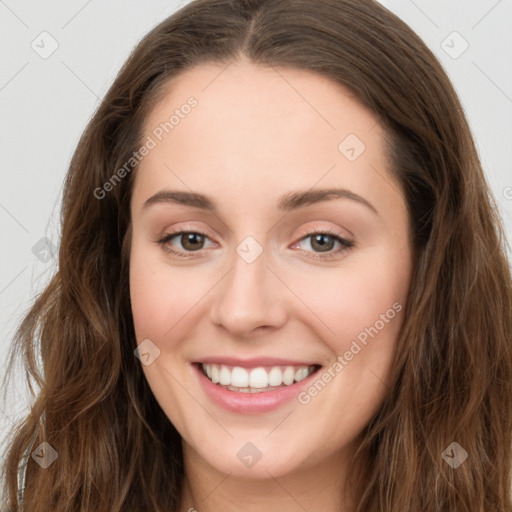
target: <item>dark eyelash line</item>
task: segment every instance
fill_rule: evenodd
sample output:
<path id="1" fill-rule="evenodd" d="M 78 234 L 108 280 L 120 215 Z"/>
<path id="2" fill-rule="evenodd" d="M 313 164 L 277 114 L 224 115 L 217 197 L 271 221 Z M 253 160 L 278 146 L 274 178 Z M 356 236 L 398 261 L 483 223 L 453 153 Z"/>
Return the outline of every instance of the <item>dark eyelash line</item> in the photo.
<path id="1" fill-rule="evenodd" d="M 161 239 L 156 243 L 160 244 L 165 251 L 179 257 L 185 258 L 189 258 L 194 256 L 186 256 L 182 253 L 170 247 L 167 243 L 173 238 L 178 235 L 187 234 L 196 234 L 200 235 L 204 237 L 209 237 L 206 233 L 200 231 L 194 230 L 196 231 L 178 231 L 167 234 Z"/>
<path id="2" fill-rule="evenodd" d="M 309 258 L 319 260 L 329 260 L 334 258 L 338 255 L 354 247 L 355 243 L 348 240 L 342 237 L 341 234 L 328 228 L 322 230 L 316 229 L 308 233 L 300 238 L 299 242 L 309 237 L 319 234 L 328 235 L 332 237 L 342 245 L 342 248 L 337 251 L 322 254 L 323 253 L 312 253 L 314 256 L 305 256 Z M 196 234 L 204 237 L 209 238 L 207 234 L 200 231 L 195 230 L 193 231 L 178 231 L 166 234 L 164 237 L 157 241 L 165 251 L 175 256 L 187 259 L 193 257 L 186 255 L 179 251 L 177 251 L 167 244 L 170 240 L 178 235 L 187 234 Z M 191 251 L 191 255 L 196 251 Z"/>

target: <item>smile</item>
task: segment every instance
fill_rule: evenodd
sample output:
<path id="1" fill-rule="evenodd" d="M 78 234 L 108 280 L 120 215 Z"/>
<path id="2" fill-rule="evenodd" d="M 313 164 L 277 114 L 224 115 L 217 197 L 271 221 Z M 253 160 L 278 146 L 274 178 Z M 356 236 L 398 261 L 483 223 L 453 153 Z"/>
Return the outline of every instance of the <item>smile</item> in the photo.
<path id="1" fill-rule="evenodd" d="M 285 386 L 289 386 L 301 381 L 308 377 L 318 369 L 319 365 L 299 366 L 263 366 L 252 368 L 246 368 L 239 366 L 233 366 L 225 364 L 211 364 L 201 363 L 200 367 L 203 373 L 211 382 L 231 391 L 246 393 L 255 393 L 268 392 Z"/>
<path id="2" fill-rule="evenodd" d="M 237 414 L 263 414 L 294 402 L 300 392 L 311 383 L 322 366 L 318 364 L 312 364 L 304 361 L 300 362 L 273 358 L 269 359 L 238 360 L 230 358 L 213 357 L 208 360 L 194 362 L 191 366 L 205 395 L 212 403 L 221 408 Z"/>

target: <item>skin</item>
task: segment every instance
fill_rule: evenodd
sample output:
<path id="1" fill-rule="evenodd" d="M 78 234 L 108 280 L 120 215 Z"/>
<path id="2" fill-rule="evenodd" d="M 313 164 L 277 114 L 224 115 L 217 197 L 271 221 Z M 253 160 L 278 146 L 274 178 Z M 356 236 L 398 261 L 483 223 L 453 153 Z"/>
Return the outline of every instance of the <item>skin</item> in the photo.
<path id="1" fill-rule="evenodd" d="M 182 73 L 146 118 L 145 137 L 192 95 L 199 104 L 145 156 L 137 170 L 131 201 L 132 239 L 130 259 L 130 290 L 137 343 L 149 338 L 161 354 L 143 370 L 157 401 L 182 436 L 186 474 L 181 511 L 243 510 L 248 511 L 353 510 L 354 498 L 347 491 L 340 502 L 342 478 L 346 475 L 348 462 L 361 440 L 361 434 L 383 401 L 411 278 L 411 253 L 406 205 L 398 184 L 392 180 L 385 155 L 382 129 L 374 115 L 358 103 L 346 88 L 313 72 L 287 68 L 265 68 L 244 60 L 228 65 L 202 64 Z M 222 409 L 206 396 L 190 363 L 207 356 L 278 357 L 319 362 L 326 371 L 366 327 L 372 326 L 397 302 L 403 307 L 306 406 L 293 399 L 276 410 L 262 414 L 241 414 Z M 278 198 L 291 191 L 342 187 L 365 198 L 379 212 L 348 198 L 325 201 L 285 213 L 277 209 Z M 206 193 L 218 204 L 218 214 L 170 202 L 141 207 L 148 198 L 165 188 Z M 325 254 L 309 235 L 315 229 L 333 229 L 356 245 L 340 252 L 341 245 L 328 239 L 331 260 L 312 259 Z M 158 242 L 166 233 L 195 230 L 208 234 L 204 241 L 189 246 L 185 237 L 176 236 L 166 245 L 191 256 L 183 259 L 166 252 Z M 255 238 L 263 252 L 251 265 L 238 255 L 235 248 L 248 236 Z M 367 148 L 352 162 L 337 149 L 348 134 L 355 134 Z M 236 454 L 249 440 L 258 447 L 263 456 L 251 469 L 243 465 Z"/>

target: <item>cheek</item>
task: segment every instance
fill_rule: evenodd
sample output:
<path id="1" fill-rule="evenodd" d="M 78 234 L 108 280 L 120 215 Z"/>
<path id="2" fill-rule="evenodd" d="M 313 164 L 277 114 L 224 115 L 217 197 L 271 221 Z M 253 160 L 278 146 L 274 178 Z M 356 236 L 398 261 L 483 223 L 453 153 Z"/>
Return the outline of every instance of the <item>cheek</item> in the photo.
<path id="1" fill-rule="evenodd" d="M 144 338 L 154 333 L 155 324 L 161 316 L 161 309 L 166 308 L 164 289 L 159 284 L 156 273 L 150 267 L 144 265 L 135 256 L 130 263 L 130 296 L 132 308 L 132 312 L 137 339 Z"/>
<path id="2" fill-rule="evenodd" d="M 184 382 L 186 378 L 183 367 L 176 364 L 179 357 L 174 337 L 169 334 L 173 327 L 183 318 L 186 313 L 188 300 L 184 295 L 193 295 L 183 280 L 183 274 L 177 269 L 171 272 L 168 266 L 163 264 L 159 254 L 147 244 L 133 240 L 130 258 L 130 298 L 135 332 L 138 344 L 149 338 L 160 351 L 159 355 L 151 365 L 142 365 L 142 370 L 155 398 L 167 416 L 180 432 L 186 431 L 187 405 L 183 403 L 181 388 L 176 382 Z M 175 290 L 180 290 L 179 295 Z"/>
<path id="3" fill-rule="evenodd" d="M 197 302 L 197 291 L 193 292 L 195 287 L 187 285 L 186 273 L 182 272 L 179 268 L 172 269 L 162 261 L 161 255 L 156 251 L 141 247 L 135 242 L 132 247 L 132 251 L 130 259 L 130 296 L 135 330 L 138 340 L 147 337 L 152 337 L 161 340 L 186 313 L 187 305 Z"/>
<path id="4" fill-rule="evenodd" d="M 330 275 L 317 282 L 316 293 L 309 296 L 313 299 L 320 296 L 319 287 L 323 290 L 322 301 L 316 299 L 315 307 L 321 312 L 322 319 L 335 333 L 323 339 L 331 348 L 332 359 L 319 377 L 301 398 L 301 403 L 309 404 L 311 415 L 322 415 L 324 424 L 333 426 L 332 437 L 337 438 L 335 426 L 342 422 L 355 433 L 368 421 L 376 411 L 387 389 L 386 383 L 395 354 L 397 338 L 402 324 L 409 283 L 410 261 L 404 258 L 400 248 L 382 248 L 350 268 L 348 264 L 334 277 Z M 324 402 L 341 403 L 345 405 L 327 411 L 322 407 Z"/>
<path id="5" fill-rule="evenodd" d="M 359 258 L 357 262 L 347 259 L 347 264 L 336 270 L 316 273 L 315 280 L 304 276 L 297 282 L 300 293 L 306 300 L 311 310 L 324 326 L 325 339 L 336 354 L 341 354 L 350 348 L 351 341 L 358 338 L 364 343 L 365 338 L 372 338 L 368 331 L 376 332 L 372 327 L 376 327 L 382 337 L 395 337 L 399 330 L 401 319 L 398 311 L 404 309 L 409 284 L 409 271 L 407 262 L 397 256 L 396 250 L 384 247 L 373 253 L 369 252 L 364 258 Z"/>

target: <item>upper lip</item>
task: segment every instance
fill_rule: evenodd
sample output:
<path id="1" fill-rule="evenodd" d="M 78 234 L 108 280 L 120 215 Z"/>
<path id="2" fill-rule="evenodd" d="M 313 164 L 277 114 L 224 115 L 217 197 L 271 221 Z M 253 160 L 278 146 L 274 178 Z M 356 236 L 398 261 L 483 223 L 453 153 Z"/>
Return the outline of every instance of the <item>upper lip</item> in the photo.
<path id="1" fill-rule="evenodd" d="M 210 357 L 205 357 L 200 359 L 202 360 L 194 361 L 198 364 L 202 363 L 205 364 L 222 364 L 230 366 L 235 366 L 247 368 L 253 368 L 265 366 L 309 366 L 313 365 L 320 366 L 319 364 L 311 361 L 300 361 L 282 358 L 266 357 L 243 359 L 225 356 L 214 356 Z"/>

